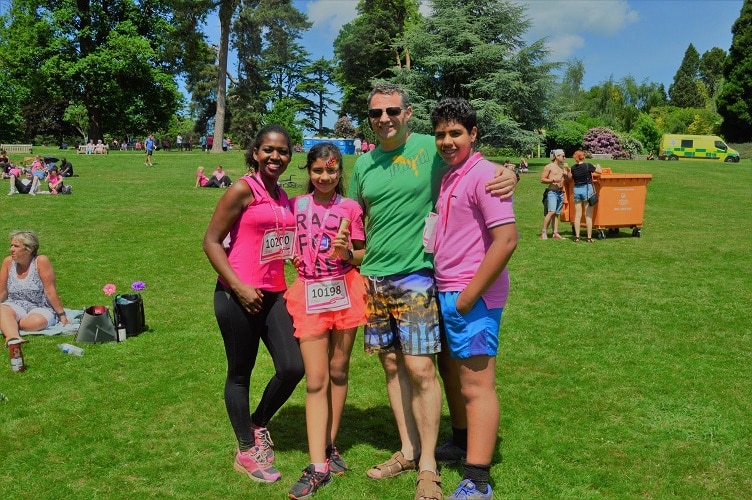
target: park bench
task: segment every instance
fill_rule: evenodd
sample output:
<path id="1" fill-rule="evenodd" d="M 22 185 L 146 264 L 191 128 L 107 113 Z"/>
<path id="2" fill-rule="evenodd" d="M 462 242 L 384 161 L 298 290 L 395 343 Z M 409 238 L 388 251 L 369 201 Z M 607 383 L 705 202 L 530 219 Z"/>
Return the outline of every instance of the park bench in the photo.
<path id="1" fill-rule="evenodd" d="M 108 154 L 109 150 L 109 145 L 104 145 L 103 151 L 99 152 L 98 153 L 97 148 L 95 144 L 93 154 Z M 86 152 L 86 145 L 79 145 L 77 152 L 77 154 L 85 154 Z"/>
<path id="2" fill-rule="evenodd" d="M 10 154 L 14 153 L 19 154 L 32 154 L 32 144 L 0 144 L 0 149 L 4 150 Z"/>
<path id="3" fill-rule="evenodd" d="M 610 160 L 613 159 L 612 154 L 592 154 L 592 159 Z"/>
<path id="4" fill-rule="evenodd" d="M 637 160 L 647 160 L 647 155 L 634 155 L 633 154 L 632 159 Z"/>

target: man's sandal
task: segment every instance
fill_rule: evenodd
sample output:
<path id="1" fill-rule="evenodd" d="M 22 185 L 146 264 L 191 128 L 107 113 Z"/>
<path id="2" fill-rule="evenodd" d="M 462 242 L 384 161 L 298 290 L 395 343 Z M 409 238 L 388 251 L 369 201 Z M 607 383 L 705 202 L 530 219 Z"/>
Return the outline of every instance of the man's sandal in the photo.
<path id="1" fill-rule="evenodd" d="M 419 473 L 416 483 L 417 487 L 415 496 L 415 500 L 443 500 L 443 494 L 441 488 L 441 479 L 439 475 L 429 470 L 424 470 Z"/>
<path id="2" fill-rule="evenodd" d="M 383 479 L 394 477 L 409 471 L 417 470 L 418 461 L 417 458 L 412 460 L 406 460 L 401 451 L 396 451 L 390 459 L 369 469 L 366 474 L 369 478 L 374 480 Z"/>

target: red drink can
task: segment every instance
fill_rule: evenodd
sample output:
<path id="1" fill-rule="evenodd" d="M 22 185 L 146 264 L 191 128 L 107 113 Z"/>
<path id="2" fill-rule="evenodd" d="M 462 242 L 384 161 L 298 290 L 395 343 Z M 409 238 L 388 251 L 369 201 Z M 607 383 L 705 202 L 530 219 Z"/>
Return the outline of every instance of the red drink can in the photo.
<path id="1" fill-rule="evenodd" d="M 25 371 L 26 367 L 24 361 L 22 349 L 22 345 L 23 341 L 20 339 L 14 339 L 8 342 L 9 353 L 10 355 L 11 367 L 14 372 L 21 372 Z"/>

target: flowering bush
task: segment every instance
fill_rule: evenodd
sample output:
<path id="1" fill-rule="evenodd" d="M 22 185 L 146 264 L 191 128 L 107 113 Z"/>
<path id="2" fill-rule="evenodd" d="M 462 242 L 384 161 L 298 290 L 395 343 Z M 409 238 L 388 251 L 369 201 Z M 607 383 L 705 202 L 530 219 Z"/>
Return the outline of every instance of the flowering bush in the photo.
<path id="1" fill-rule="evenodd" d="M 349 118 L 346 116 L 342 116 L 335 122 L 334 127 L 334 133 L 336 137 L 345 138 L 354 137 L 356 133 L 356 130 Z"/>
<path id="2" fill-rule="evenodd" d="M 106 296 L 110 296 L 117 291 L 116 285 L 110 283 L 105 285 L 102 289 Z M 131 284 L 131 290 L 138 292 L 142 291 L 146 288 L 146 284 L 142 281 L 136 281 Z"/>
<path id="3" fill-rule="evenodd" d="M 613 131 L 605 127 L 598 127 L 590 129 L 586 132 L 583 138 L 583 150 L 591 155 L 594 154 L 609 154 L 614 155 L 614 158 L 623 156 L 621 144 L 619 139 Z"/>
<path id="4" fill-rule="evenodd" d="M 622 151 L 626 153 L 630 158 L 637 155 L 643 154 L 644 148 L 642 142 L 638 139 L 626 134 L 620 135 L 620 142 L 622 146 Z"/>

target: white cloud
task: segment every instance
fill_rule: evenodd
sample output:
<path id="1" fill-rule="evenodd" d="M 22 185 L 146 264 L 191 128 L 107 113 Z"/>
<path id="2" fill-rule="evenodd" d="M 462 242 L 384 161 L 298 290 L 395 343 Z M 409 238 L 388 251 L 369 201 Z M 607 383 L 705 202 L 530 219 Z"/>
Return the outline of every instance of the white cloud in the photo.
<path id="1" fill-rule="evenodd" d="M 626 0 L 516 0 L 517 4 L 525 6 L 527 16 L 531 22 L 531 26 L 526 35 L 526 39 L 531 42 L 543 38 L 547 38 L 552 60 L 564 60 L 576 50 L 584 46 L 584 39 L 590 34 L 611 37 L 617 36 L 629 26 L 639 20 L 639 13 L 632 8 Z"/>
<path id="2" fill-rule="evenodd" d="M 331 33 L 331 39 L 335 39 L 343 25 L 353 20 L 357 14 L 357 0 L 313 0 L 306 2 L 301 2 L 300 10 L 306 13 L 309 19 L 314 25 L 312 29 L 322 33 Z"/>
<path id="3" fill-rule="evenodd" d="M 547 46 L 550 52 L 549 55 L 549 60 L 554 61 L 564 61 L 569 59 L 577 50 L 582 48 L 585 44 L 583 37 L 575 34 L 554 34 L 547 39 Z"/>

